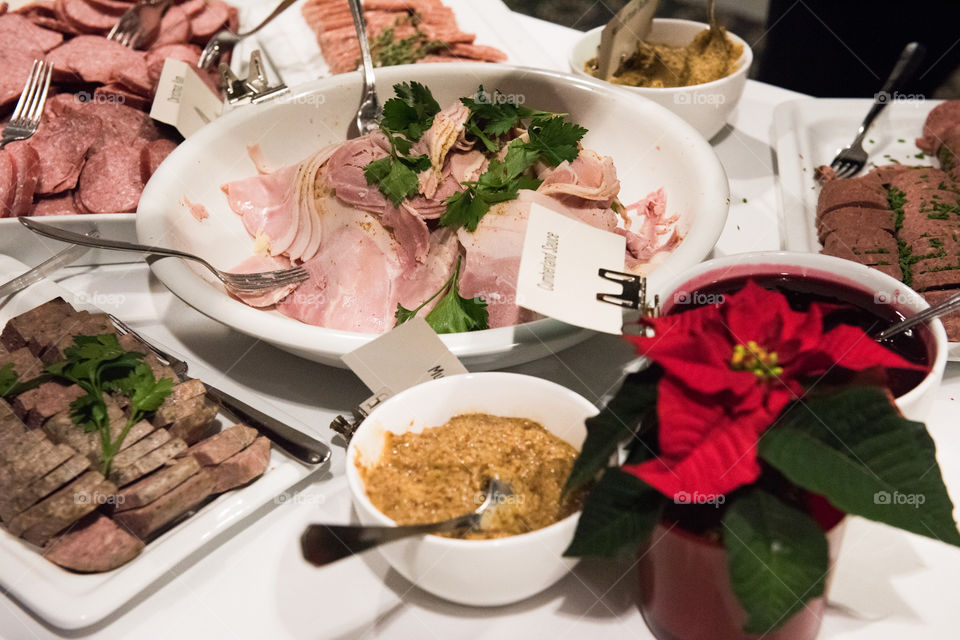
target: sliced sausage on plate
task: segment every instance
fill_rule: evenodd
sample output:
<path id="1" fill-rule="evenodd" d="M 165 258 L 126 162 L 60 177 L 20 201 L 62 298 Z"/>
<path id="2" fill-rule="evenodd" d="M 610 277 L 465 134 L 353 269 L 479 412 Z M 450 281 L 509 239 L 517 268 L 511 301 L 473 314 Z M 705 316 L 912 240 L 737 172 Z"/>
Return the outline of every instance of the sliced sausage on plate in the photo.
<path id="1" fill-rule="evenodd" d="M 83 206 L 92 213 L 128 213 L 136 210 L 144 184 L 141 178 L 140 167 L 140 146 L 114 144 L 97 151 L 88 158 L 80 177 L 78 191 Z"/>

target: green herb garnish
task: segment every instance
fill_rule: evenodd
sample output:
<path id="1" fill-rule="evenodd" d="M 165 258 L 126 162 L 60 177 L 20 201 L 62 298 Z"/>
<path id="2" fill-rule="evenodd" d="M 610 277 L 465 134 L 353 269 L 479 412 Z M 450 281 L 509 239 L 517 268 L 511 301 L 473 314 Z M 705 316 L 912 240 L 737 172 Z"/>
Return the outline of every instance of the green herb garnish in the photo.
<path id="1" fill-rule="evenodd" d="M 481 85 L 473 98 L 460 98 L 461 102 L 470 109 L 471 113 L 465 125 L 466 129 L 475 136 L 486 148 L 489 153 L 496 153 L 499 148 L 494 139 L 507 133 L 512 129 L 518 126 L 524 118 L 548 118 L 557 115 L 564 115 L 541 110 L 533 109 L 517 104 L 497 89 L 490 98 Z"/>
<path id="2" fill-rule="evenodd" d="M 4 397 L 16 387 L 19 379 L 19 376 L 15 370 L 12 362 L 0 367 L 0 397 Z"/>
<path id="3" fill-rule="evenodd" d="M 446 290 L 446 294 L 424 318 L 437 334 L 463 332 L 488 328 L 488 313 L 485 302 L 480 298 L 466 299 L 459 295 L 458 278 L 462 259 L 458 257 L 454 272 L 439 290 L 413 310 L 406 309 L 398 303 L 395 315 L 396 327 L 415 317 L 420 310 Z"/>
<path id="4" fill-rule="evenodd" d="M 99 434 L 101 445 L 101 471 L 105 476 L 109 474 L 112 463 L 131 427 L 160 406 L 173 389 L 173 380 L 166 378 L 157 381 L 148 365 L 142 361 L 144 354 L 124 350 L 114 333 L 94 336 L 74 336 L 74 345 L 64 350 L 64 360 L 45 367 L 48 373 L 78 385 L 86 394 L 73 401 L 70 406 L 72 420 L 87 432 Z M 130 413 L 124 427 L 116 438 L 112 437 L 104 393 L 117 392 L 130 398 Z"/>

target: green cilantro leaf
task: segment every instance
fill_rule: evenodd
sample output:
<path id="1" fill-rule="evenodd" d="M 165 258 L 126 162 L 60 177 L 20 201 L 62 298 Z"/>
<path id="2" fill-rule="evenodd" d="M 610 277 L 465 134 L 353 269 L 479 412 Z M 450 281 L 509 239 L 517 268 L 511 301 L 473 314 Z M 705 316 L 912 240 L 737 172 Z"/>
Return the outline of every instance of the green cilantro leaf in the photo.
<path id="1" fill-rule="evenodd" d="M 398 304 L 395 316 L 397 320 L 395 326 L 399 326 L 413 317 L 430 302 L 445 291 L 446 293 L 432 310 L 424 318 L 436 333 L 455 333 L 488 328 L 488 313 L 485 302 L 479 298 L 467 299 L 460 296 L 458 278 L 462 259 L 458 257 L 453 273 L 439 290 L 415 309 L 410 310 Z"/>
<path id="2" fill-rule="evenodd" d="M 529 129 L 529 141 L 526 145 L 529 149 L 534 150 L 551 166 L 556 166 L 565 161 L 573 161 L 579 154 L 578 144 L 588 130 L 574 123 L 566 122 L 562 118 L 554 117 L 552 118 L 535 120 Z"/>
<path id="3" fill-rule="evenodd" d="M 173 390 L 173 380 L 169 378 L 164 378 L 156 380 L 152 371 L 148 365 L 142 363 L 131 373 L 128 379 L 133 380 L 133 392 L 130 396 L 131 406 L 131 411 L 142 415 L 157 410 Z"/>
<path id="4" fill-rule="evenodd" d="M 455 193 L 445 200 L 446 208 L 439 220 L 441 225 L 448 226 L 463 226 L 469 231 L 475 231 L 480 220 L 490 208 L 490 203 L 474 188 L 469 188 L 464 191 Z"/>
<path id="5" fill-rule="evenodd" d="M 381 126 L 393 132 L 402 134 L 412 141 L 417 141 L 432 124 L 433 118 L 441 109 L 428 88 L 418 82 L 404 83 L 393 85 L 397 97 L 387 100 L 384 104 Z"/>
<path id="6" fill-rule="evenodd" d="M 419 188 L 419 183 L 417 172 L 397 157 L 388 156 L 374 161 L 363 167 L 364 175 L 368 184 L 376 184 L 378 188 L 390 201 L 396 207 L 406 198 L 416 194 Z M 418 162 L 415 166 L 419 166 Z"/>

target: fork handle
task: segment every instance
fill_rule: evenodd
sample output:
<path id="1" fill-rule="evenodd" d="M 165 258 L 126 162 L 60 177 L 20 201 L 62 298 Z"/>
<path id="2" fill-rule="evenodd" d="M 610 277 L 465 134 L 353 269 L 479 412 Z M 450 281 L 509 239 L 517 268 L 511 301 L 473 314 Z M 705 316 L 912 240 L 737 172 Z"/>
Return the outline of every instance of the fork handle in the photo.
<path id="1" fill-rule="evenodd" d="M 361 51 L 362 64 L 361 68 L 363 84 L 363 92 L 361 103 L 372 100 L 375 104 L 376 99 L 374 66 L 368 40 L 365 36 L 366 32 L 366 22 L 360 4 L 359 0 L 349 0 L 351 12 L 355 28 L 357 33 Z"/>
<path id="2" fill-rule="evenodd" d="M 283 0 L 262 22 L 252 29 L 242 34 L 237 34 L 240 39 L 254 34 L 264 27 L 298 0 Z"/>
<path id="3" fill-rule="evenodd" d="M 177 257 L 197 261 L 207 265 L 206 261 L 194 255 L 175 250 L 132 243 L 104 238 L 94 238 L 35 221 L 27 217 L 19 217 L 19 221 L 30 230 L 41 235 L 57 240 L 74 244 L 97 248 L 153 254 L 166 257 Z"/>
<path id="4" fill-rule="evenodd" d="M 858 134 L 853 144 L 860 144 L 874 121 L 884 109 L 892 100 L 891 92 L 907 83 L 912 79 L 926 55 L 926 48 L 920 42 L 910 42 L 904 48 L 898 60 L 890 74 L 875 97 L 874 103 L 858 130 Z"/>

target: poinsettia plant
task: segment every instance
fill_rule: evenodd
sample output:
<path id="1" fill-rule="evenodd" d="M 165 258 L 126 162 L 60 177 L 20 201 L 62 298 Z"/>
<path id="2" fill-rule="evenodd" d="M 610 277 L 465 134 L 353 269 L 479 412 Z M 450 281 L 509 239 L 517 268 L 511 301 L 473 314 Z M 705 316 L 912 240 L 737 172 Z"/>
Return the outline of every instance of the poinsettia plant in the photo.
<path id="1" fill-rule="evenodd" d="M 721 541 L 727 552 L 731 586 L 747 615 L 745 633 L 762 634 L 777 628 L 812 599 L 823 595 L 829 562 L 825 531 L 845 514 L 853 514 L 959 546 L 960 536 L 935 455 L 935 446 L 924 424 L 907 420 L 896 407 L 881 372 L 924 369 L 881 345 L 855 326 L 824 322 L 838 307 L 812 303 L 806 311 L 792 310 L 785 296 L 749 281 L 742 290 L 714 304 L 643 321 L 653 334 L 627 338 L 652 365 L 629 376 L 600 413 L 587 421 L 588 435 L 567 484 L 568 491 L 593 483 L 567 556 L 614 555 L 648 542 L 656 524 L 667 518 Z M 870 373 L 843 377 L 844 384 L 835 384 L 837 371 Z M 609 466 L 615 453 L 626 452 L 623 465 Z M 704 503 L 714 506 L 704 520 Z"/>

